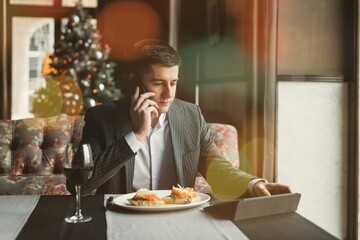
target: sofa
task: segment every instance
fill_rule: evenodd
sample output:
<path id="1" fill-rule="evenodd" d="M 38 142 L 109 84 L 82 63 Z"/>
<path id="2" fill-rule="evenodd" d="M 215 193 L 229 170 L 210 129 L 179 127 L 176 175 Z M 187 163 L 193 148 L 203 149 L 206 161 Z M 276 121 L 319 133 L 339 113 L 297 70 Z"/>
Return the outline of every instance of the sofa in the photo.
<path id="1" fill-rule="evenodd" d="M 70 194 L 67 190 L 65 185 L 66 179 L 63 174 L 62 165 L 65 154 L 65 148 L 68 143 L 72 143 L 75 148 L 78 147 L 81 140 L 84 123 L 83 116 L 74 116 L 60 115 L 55 117 L 43 118 L 32 118 L 16 120 L 0 120 L 0 195 L 66 195 Z M 215 123 L 209 123 L 210 127 L 216 143 L 228 157 L 234 167 L 239 167 L 239 158 L 236 128 L 230 125 Z M 194 190 L 202 192 L 209 192 L 210 190 L 204 178 L 200 174 L 196 179 Z"/>
<path id="2" fill-rule="evenodd" d="M 65 154 L 66 145 L 71 142 L 75 147 L 78 146 L 81 139 L 84 122 L 82 116 L 75 116 L 59 115 L 59 116 L 47 118 L 34 118 L 15 120 L 0 120 L 0 194 L 31 194 L 54 195 L 64 195 L 69 193 L 66 189 L 65 183 L 66 179 L 62 172 L 62 164 Z"/>

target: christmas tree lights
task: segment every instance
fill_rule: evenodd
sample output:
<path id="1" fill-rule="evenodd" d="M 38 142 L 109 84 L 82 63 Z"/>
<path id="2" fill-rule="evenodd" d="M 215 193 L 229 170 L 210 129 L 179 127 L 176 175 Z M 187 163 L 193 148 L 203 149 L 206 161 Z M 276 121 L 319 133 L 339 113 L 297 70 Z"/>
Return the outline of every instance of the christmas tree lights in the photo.
<path id="1" fill-rule="evenodd" d="M 56 83 L 61 91 L 63 98 L 61 112 L 71 115 L 75 115 L 83 113 L 88 108 L 106 102 L 118 99 L 120 96 L 120 90 L 116 88 L 115 81 L 113 76 L 114 72 L 115 63 L 107 60 L 110 52 L 110 47 L 106 44 L 101 44 L 101 36 L 94 26 L 93 19 L 84 9 L 80 0 L 77 4 L 75 12 L 69 19 L 64 31 L 55 47 L 55 51 L 49 56 L 50 60 L 50 66 L 48 76 L 52 78 Z M 74 79 L 72 84 L 69 79 Z M 34 103 L 38 100 L 35 98 Z M 41 90 L 43 93 L 47 91 Z M 47 104 L 43 101 L 42 104 Z"/>

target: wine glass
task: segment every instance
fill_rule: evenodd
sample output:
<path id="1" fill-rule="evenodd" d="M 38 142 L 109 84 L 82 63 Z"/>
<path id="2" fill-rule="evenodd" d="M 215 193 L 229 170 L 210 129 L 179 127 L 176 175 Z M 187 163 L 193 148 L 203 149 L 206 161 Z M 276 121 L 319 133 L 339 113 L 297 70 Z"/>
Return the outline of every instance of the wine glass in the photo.
<path id="1" fill-rule="evenodd" d="M 93 164 L 92 153 L 90 144 L 84 144 L 80 145 L 78 151 L 73 159 L 74 153 L 74 149 L 72 144 L 67 145 L 66 154 L 63 167 L 65 176 L 69 182 L 75 185 L 76 197 L 76 211 L 74 216 L 64 218 L 67 223 L 81 223 L 91 221 L 92 217 L 82 215 L 81 210 L 81 187 L 90 177 L 92 173 Z"/>

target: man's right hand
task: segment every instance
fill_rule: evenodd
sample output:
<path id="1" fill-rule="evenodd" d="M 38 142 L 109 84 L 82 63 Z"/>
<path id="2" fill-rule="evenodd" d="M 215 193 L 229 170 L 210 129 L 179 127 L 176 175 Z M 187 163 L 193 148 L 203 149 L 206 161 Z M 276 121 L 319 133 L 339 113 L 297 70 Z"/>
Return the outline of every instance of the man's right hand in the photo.
<path id="1" fill-rule="evenodd" d="M 269 196 L 277 194 L 281 194 L 290 193 L 292 192 L 289 186 L 283 184 L 277 183 L 271 183 L 262 181 L 258 181 L 253 187 L 253 191 L 255 196 Z"/>
<path id="2" fill-rule="evenodd" d="M 140 93 L 139 87 L 136 87 L 134 94 L 132 97 L 131 101 L 130 114 L 133 130 L 138 141 L 143 142 L 144 140 L 150 133 L 152 118 L 158 118 L 158 113 L 157 109 L 158 107 L 157 103 L 149 99 L 151 97 L 156 95 L 152 92 L 148 92 L 141 94 Z"/>

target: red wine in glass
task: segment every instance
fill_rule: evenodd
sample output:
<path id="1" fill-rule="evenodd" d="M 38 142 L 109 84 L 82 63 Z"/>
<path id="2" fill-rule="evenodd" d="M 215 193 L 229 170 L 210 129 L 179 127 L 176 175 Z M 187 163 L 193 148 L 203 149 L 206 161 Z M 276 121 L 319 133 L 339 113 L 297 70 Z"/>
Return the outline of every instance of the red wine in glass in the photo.
<path id="1" fill-rule="evenodd" d="M 79 167 L 73 166 L 70 164 L 64 164 L 63 168 L 65 176 L 66 176 L 67 180 L 75 185 L 83 185 L 91 175 L 92 171 L 92 166 L 83 167 Z"/>
<path id="2" fill-rule="evenodd" d="M 75 158 L 73 159 L 74 153 L 74 149 L 70 143 L 67 147 L 65 160 L 63 166 L 64 173 L 66 177 L 69 182 L 75 185 L 76 197 L 76 211 L 74 216 L 64 218 L 67 223 L 81 223 L 90 221 L 92 219 L 91 217 L 82 215 L 81 210 L 81 186 L 91 177 L 92 173 L 93 164 L 92 153 L 90 144 L 82 144 L 75 155 Z"/>

